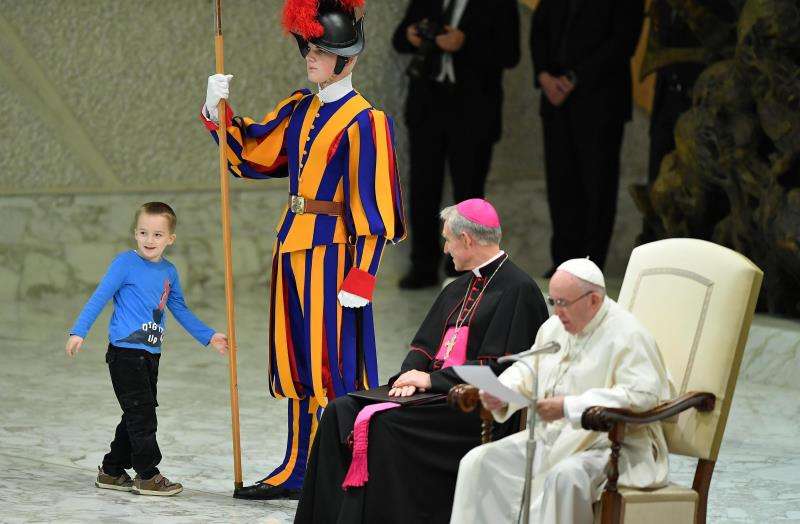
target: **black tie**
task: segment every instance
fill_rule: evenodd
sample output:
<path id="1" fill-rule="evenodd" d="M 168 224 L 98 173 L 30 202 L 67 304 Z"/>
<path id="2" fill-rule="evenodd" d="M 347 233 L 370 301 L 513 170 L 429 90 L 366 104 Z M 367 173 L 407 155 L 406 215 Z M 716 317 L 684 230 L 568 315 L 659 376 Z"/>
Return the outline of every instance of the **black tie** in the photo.
<path id="1" fill-rule="evenodd" d="M 450 0 L 442 13 L 442 25 L 452 25 L 452 19 L 455 5 L 457 0 Z"/>
<path id="2" fill-rule="evenodd" d="M 442 12 L 440 21 L 441 25 L 440 32 L 444 32 L 444 25 L 451 25 L 455 5 L 458 0 L 450 0 Z M 434 71 L 436 72 L 431 78 L 438 79 L 441 75 L 443 67 L 442 58 L 442 52 L 437 52 L 435 56 L 436 58 L 436 64 Z M 443 0 L 447 2 L 448 0 Z"/>

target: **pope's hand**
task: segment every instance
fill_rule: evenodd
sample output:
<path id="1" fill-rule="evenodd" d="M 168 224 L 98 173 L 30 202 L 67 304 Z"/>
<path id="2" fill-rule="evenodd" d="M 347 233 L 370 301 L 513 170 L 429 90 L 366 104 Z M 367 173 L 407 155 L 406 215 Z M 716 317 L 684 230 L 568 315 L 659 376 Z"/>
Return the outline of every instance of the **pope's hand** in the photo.
<path id="1" fill-rule="evenodd" d="M 214 74 L 208 77 L 207 90 L 205 105 L 206 113 L 210 115 L 212 120 L 218 121 L 218 118 L 213 118 L 218 116 L 218 105 L 221 99 L 228 99 L 229 93 L 229 85 L 233 75 Z"/>
<path id="2" fill-rule="evenodd" d="M 507 403 L 496 397 L 480 389 L 479 394 L 482 405 L 488 410 L 492 411 L 496 411 L 501 409 L 507 406 Z"/>
<path id="3" fill-rule="evenodd" d="M 538 400 L 536 410 L 542 420 L 546 422 L 550 422 L 564 418 L 564 396 L 558 396 L 556 397 L 546 398 Z"/>

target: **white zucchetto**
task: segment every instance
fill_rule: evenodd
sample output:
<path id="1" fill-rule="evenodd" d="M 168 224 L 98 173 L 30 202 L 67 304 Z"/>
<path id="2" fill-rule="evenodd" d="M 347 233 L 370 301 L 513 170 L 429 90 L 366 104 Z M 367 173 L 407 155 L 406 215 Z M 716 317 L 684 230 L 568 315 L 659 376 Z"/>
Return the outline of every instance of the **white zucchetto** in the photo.
<path id="1" fill-rule="evenodd" d="M 605 282 L 603 274 L 599 267 L 588 258 L 579 258 L 568 260 L 559 265 L 557 270 L 566 272 L 582 280 L 601 287 L 605 289 Z"/>

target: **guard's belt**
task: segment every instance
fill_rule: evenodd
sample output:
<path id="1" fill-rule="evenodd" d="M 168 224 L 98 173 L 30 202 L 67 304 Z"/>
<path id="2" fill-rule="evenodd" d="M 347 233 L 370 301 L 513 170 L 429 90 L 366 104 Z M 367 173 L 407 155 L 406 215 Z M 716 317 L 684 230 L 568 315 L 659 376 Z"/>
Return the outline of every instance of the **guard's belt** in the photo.
<path id="1" fill-rule="evenodd" d="M 345 211 L 343 202 L 338 202 L 318 200 L 308 199 L 298 195 L 289 195 L 288 202 L 290 210 L 296 214 L 303 214 L 307 213 L 314 214 L 321 214 L 339 216 L 344 216 Z"/>

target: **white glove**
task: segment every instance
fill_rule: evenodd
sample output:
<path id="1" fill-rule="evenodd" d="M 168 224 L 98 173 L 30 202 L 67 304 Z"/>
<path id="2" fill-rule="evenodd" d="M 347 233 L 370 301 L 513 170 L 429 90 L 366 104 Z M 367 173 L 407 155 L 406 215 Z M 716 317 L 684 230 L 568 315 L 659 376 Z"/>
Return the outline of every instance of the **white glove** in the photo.
<path id="1" fill-rule="evenodd" d="M 208 77 L 207 91 L 204 109 L 204 113 L 207 118 L 215 122 L 219 122 L 218 105 L 221 99 L 228 99 L 229 93 L 229 84 L 233 75 L 214 74 Z"/>
<path id="2" fill-rule="evenodd" d="M 338 298 L 339 302 L 343 307 L 354 308 L 358 308 L 366 306 L 370 302 L 367 299 L 343 290 L 338 292 Z"/>

